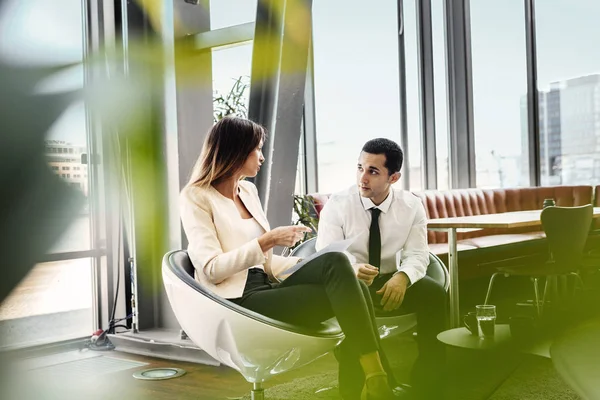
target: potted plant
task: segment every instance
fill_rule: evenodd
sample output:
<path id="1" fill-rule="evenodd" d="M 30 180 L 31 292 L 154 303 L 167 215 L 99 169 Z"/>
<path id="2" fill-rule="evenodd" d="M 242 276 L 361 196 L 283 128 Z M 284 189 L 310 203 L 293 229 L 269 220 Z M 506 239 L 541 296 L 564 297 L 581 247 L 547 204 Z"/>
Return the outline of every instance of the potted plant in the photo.
<path id="1" fill-rule="evenodd" d="M 301 240 L 293 246 L 284 249 L 283 255 L 289 255 L 290 252 L 304 242 L 317 236 L 318 224 L 318 217 L 313 198 L 309 195 L 294 195 L 294 201 L 292 221 L 292 225 L 301 225 L 310 228 L 312 232 L 306 232 Z"/>
<path id="2" fill-rule="evenodd" d="M 248 113 L 247 104 L 247 92 L 250 88 L 249 81 L 249 77 L 245 76 L 241 76 L 235 80 L 235 82 L 230 91 L 225 95 L 219 94 L 216 90 L 213 95 L 213 118 L 215 123 L 227 116 L 235 116 L 245 118 L 247 118 Z"/>

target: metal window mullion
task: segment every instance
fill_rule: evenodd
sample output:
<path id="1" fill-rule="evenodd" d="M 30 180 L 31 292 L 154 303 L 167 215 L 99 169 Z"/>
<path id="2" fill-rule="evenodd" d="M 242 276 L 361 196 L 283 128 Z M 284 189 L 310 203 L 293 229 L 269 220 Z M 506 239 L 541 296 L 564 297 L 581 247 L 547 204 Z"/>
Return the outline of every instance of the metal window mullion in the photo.
<path id="1" fill-rule="evenodd" d="M 43 263 L 70 260 L 87 258 L 91 258 L 93 259 L 102 257 L 107 255 L 106 249 L 89 249 L 91 250 L 73 251 L 69 252 L 53 253 L 45 254 L 38 258 L 36 262 L 39 263 Z"/>
<path id="2" fill-rule="evenodd" d="M 537 85 L 537 53 L 536 36 L 535 13 L 535 0 L 524 0 L 525 12 L 526 43 L 527 57 L 527 107 L 528 113 L 527 117 L 528 121 L 528 152 L 527 152 L 529 168 L 529 186 L 540 186 L 541 181 L 540 142 L 539 115 L 539 95 Z"/>
<path id="3" fill-rule="evenodd" d="M 451 188 L 467 188 L 476 186 L 476 173 L 474 139 L 473 106 L 472 71 L 470 37 L 470 23 L 469 0 L 445 0 L 444 9 L 447 55 L 448 112 L 449 120 L 449 168 Z"/>
<path id="4" fill-rule="evenodd" d="M 432 26 L 431 0 L 422 0 L 417 2 L 417 32 L 419 91 L 421 128 L 421 146 L 422 152 L 421 175 L 423 179 L 423 189 L 437 189 L 437 171 L 436 152 L 434 86 L 433 55 Z"/>
<path id="5" fill-rule="evenodd" d="M 313 41 L 311 37 L 311 41 L 309 48 L 307 68 L 307 75 L 305 87 L 305 100 L 303 120 L 304 138 L 305 187 L 307 193 L 318 193 L 318 166 L 317 143 L 315 98 L 314 93 L 314 56 Z"/>
<path id="6" fill-rule="evenodd" d="M 92 287 L 93 297 L 94 329 L 104 326 L 108 318 L 108 311 L 112 307 L 114 288 L 111 279 L 106 278 L 112 271 L 112 259 L 107 257 L 104 269 L 101 256 L 98 250 L 101 246 L 102 239 L 109 239 L 102 237 L 100 218 L 108 213 L 102 213 L 102 208 L 107 205 L 100 198 L 100 190 L 102 182 L 100 182 L 101 170 L 105 164 L 100 162 L 102 154 L 102 135 L 101 124 L 97 116 L 84 103 L 86 127 L 88 162 L 88 183 L 89 187 L 88 196 L 90 215 L 90 224 L 91 250 L 89 254 L 92 259 L 92 270 L 93 282 Z M 103 0 L 87 0 L 82 3 L 84 46 L 84 61 L 91 54 L 99 50 L 105 41 L 104 21 L 105 17 Z M 103 73 L 84 64 L 84 86 L 93 82 L 97 75 Z M 62 257 L 79 258 L 88 252 L 72 252 L 72 253 L 48 255 L 45 260 L 58 259 Z M 110 240 L 106 240 L 106 249 L 101 252 L 107 255 L 113 254 Z M 109 228 L 111 224 L 106 224 L 105 229 Z"/>
<path id="7" fill-rule="evenodd" d="M 400 123 L 400 144 L 404 153 L 404 159 L 403 172 L 401 176 L 401 185 L 403 189 L 410 190 L 410 167 L 408 141 L 407 103 L 406 80 L 406 53 L 404 27 L 404 11 L 403 0 L 397 0 L 397 7 L 398 35 L 398 55 L 399 89 Z"/>
<path id="8" fill-rule="evenodd" d="M 466 128 L 464 136 L 464 144 L 466 151 L 465 157 L 468 161 L 468 187 L 472 188 L 476 187 L 476 169 L 475 142 L 474 133 L 475 135 L 474 116 L 473 89 L 473 75 L 472 64 L 471 41 L 470 16 L 470 0 L 464 0 L 464 10 L 462 14 L 463 19 L 464 39 L 464 64 L 465 86 L 465 122 Z"/>
<path id="9" fill-rule="evenodd" d="M 128 282 L 132 285 L 135 308 L 135 315 L 133 319 L 134 328 L 152 328 L 156 326 L 157 317 L 159 313 L 157 299 L 159 295 L 158 290 L 157 278 L 153 270 L 154 266 L 152 256 L 145 253 L 139 246 L 143 239 L 138 236 L 136 230 L 139 226 L 139 216 L 136 209 L 141 200 L 135 190 L 135 184 L 138 172 L 132 162 L 132 156 L 129 139 L 125 138 L 125 146 L 121 150 L 121 162 L 125 162 L 126 175 L 128 179 L 127 183 L 129 194 L 128 212 L 132 224 L 131 233 L 134 243 L 130 243 L 129 252 L 134 262 L 130 264 L 135 273 L 131 275 L 134 282 Z M 123 30 L 122 37 L 124 48 L 124 71 L 126 77 L 131 74 L 135 74 L 139 66 L 135 63 L 131 63 L 129 57 L 129 39 L 135 37 L 136 42 L 140 40 L 148 40 L 153 35 L 151 25 L 148 21 L 142 6 L 137 3 L 123 0 L 121 14 Z M 149 118 L 148 113 L 154 117 L 154 110 L 150 111 L 152 106 L 152 98 L 149 96 L 135 106 L 143 109 L 145 114 L 144 118 Z M 152 143 L 151 147 L 156 145 Z"/>

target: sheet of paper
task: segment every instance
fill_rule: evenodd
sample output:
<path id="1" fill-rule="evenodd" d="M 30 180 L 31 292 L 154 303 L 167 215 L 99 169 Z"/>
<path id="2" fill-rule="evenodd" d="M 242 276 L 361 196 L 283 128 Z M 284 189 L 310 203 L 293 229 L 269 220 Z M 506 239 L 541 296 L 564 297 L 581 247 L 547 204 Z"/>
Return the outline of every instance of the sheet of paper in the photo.
<path id="1" fill-rule="evenodd" d="M 282 273 L 284 275 L 288 275 L 293 273 L 301 268 L 309 262 L 323 254 L 330 252 L 342 252 L 346 251 L 351 244 L 355 241 L 358 236 L 354 236 L 354 237 L 332 243 L 327 246 L 319 251 L 303 259 L 298 263 L 293 266 Z"/>

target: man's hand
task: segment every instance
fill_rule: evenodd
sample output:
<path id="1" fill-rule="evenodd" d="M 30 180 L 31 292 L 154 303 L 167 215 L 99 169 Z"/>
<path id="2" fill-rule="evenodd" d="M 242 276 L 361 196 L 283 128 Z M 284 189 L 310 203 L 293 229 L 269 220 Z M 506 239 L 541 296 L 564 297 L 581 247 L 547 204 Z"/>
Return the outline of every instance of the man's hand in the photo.
<path id="1" fill-rule="evenodd" d="M 379 270 L 375 267 L 369 264 L 358 264 L 357 274 L 357 278 L 363 281 L 368 287 L 372 284 L 375 277 L 379 274 Z"/>
<path id="2" fill-rule="evenodd" d="M 405 273 L 400 272 L 388 280 L 380 290 L 375 293 L 382 295 L 381 305 L 382 305 L 384 311 L 393 311 L 400 307 L 403 301 L 407 287 L 410 281 Z"/>

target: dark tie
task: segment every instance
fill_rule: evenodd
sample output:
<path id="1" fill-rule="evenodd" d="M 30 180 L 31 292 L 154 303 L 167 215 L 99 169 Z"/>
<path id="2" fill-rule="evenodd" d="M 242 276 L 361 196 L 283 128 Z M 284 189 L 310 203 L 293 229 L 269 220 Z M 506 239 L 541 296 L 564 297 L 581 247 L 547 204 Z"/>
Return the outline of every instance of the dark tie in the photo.
<path id="1" fill-rule="evenodd" d="M 369 253 L 369 264 L 374 266 L 379 269 L 381 261 L 381 239 L 379 225 L 379 216 L 382 210 L 375 208 L 370 209 L 372 217 L 369 233 L 369 243 L 368 247 Z"/>

